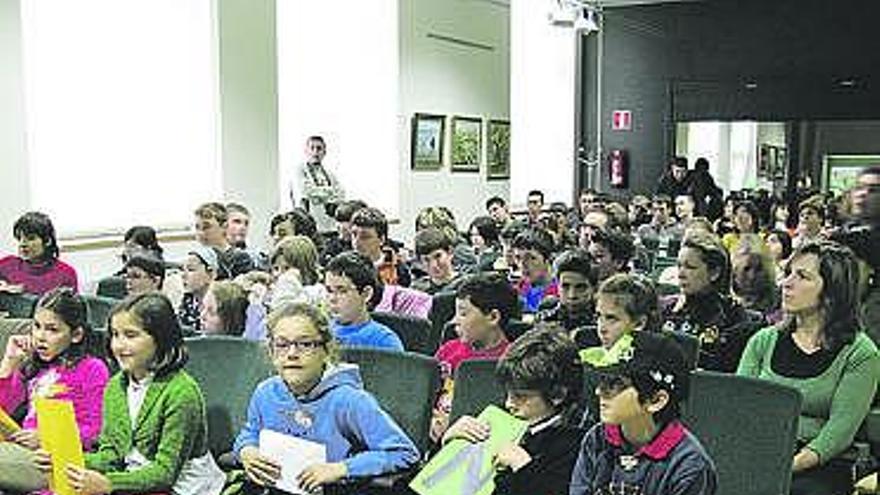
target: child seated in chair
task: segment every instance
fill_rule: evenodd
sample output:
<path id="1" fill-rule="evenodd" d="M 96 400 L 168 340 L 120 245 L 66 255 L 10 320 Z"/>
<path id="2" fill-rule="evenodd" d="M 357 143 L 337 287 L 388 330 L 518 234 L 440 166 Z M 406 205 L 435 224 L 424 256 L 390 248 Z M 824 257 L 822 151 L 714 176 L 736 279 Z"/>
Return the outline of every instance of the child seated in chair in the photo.
<path id="1" fill-rule="evenodd" d="M 659 324 L 658 298 L 651 281 L 641 276 L 628 274 L 616 274 L 605 280 L 600 286 L 596 297 L 597 333 L 601 345 L 580 350 L 580 355 L 583 362 L 598 367 L 605 366 L 616 363 L 620 356 L 631 348 L 634 331 L 657 331 Z"/>
<path id="2" fill-rule="evenodd" d="M 380 284 L 376 270 L 368 258 L 356 252 L 350 251 L 336 256 L 326 266 L 325 283 L 330 311 L 333 316 L 331 325 L 334 336 L 343 346 L 362 347 L 370 347 L 402 351 L 404 347 L 398 335 L 388 327 L 372 319 L 369 312 L 369 304 Z"/>
<path id="3" fill-rule="evenodd" d="M 497 365 L 496 374 L 507 390 L 506 407 L 511 414 L 529 423 L 528 430 L 519 442 L 502 447 L 496 458 L 495 495 L 564 495 L 568 493 L 569 482 L 583 432 L 577 425 L 583 388 L 582 369 L 574 342 L 560 329 L 547 325 L 526 332 L 512 344 Z M 443 444 L 457 437 L 475 443 L 485 441 L 490 435 L 489 425 L 471 416 L 462 416 L 443 435 Z"/>
<path id="4" fill-rule="evenodd" d="M 287 304 L 273 311 L 268 319 L 269 349 L 277 374 L 257 386 L 247 411 L 247 421 L 235 441 L 234 452 L 243 465 L 248 480 L 237 492 L 227 488 L 226 493 L 262 493 L 262 487 L 273 487 L 281 477 L 280 461 L 261 454 L 259 447 L 260 431 L 266 429 L 323 444 L 326 448 L 326 462 L 314 464 L 305 468 L 297 479 L 299 486 L 308 491 L 339 482 L 362 480 L 407 469 L 419 461 L 419 452 L 413 443 L 395 422 L 363 388 L 358 368 L 354 365 L 338 363 L 338 345 L 331 332 L 327 318 L 319 309 L 300 304 Z"/>
<path id="5" fill-rule="evenodd" d="M 454 321 L 459 338 L 447 342 L 440 347 L 435 355 L 441 367 L 441 391 L 435 406 L 431 426 L 431 438 L 435 441 L 439 441 L 448 424 L 453 388 L 453 375 L 461 362 L 468 359 L 486 359 L 499 358 L 507 349 L 509 342 L 505 334 L 505 330 L 512 315 L 517 311 L 519 303 L 515 292 L 503 277 L 495 274 L 479 274 L 469 277 L 458 289 L 456 295 L 456 310 Z"/>
<path id="6" fill-rule="evenodd" d="M 680 422 L 680 404 L 687 395 L 688 381 L 686 358 L 671 336 L 647 332 L 635 332 L 632 349 L 620 356 L 618 364 L 603 368 L 595 392 L 599 399 L 601 422 L 590 429 L 584 438 L 571 480 L 569 495 L 624 494 L 628 493 L 710 495 L 717 491 L 717 479 L 713 463 L 699 442 Z"/>

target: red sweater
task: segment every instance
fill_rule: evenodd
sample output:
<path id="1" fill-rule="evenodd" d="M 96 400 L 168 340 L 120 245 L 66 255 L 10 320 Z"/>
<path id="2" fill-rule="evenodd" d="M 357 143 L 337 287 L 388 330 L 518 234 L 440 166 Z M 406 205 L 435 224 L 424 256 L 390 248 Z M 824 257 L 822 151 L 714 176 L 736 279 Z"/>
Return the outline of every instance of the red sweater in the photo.
<path id="1" fill-rule="evenodd" d="M 33 264 L 15 255 L 10 255 L 0 259 L 0 279 L 12 284 L 23 286 L 25 292 L 33 294 L 41 295 L 57 287 L 66 286 L 78 291 L 77 274 L 73 267 L 57 259 L 44 264 Z"/>

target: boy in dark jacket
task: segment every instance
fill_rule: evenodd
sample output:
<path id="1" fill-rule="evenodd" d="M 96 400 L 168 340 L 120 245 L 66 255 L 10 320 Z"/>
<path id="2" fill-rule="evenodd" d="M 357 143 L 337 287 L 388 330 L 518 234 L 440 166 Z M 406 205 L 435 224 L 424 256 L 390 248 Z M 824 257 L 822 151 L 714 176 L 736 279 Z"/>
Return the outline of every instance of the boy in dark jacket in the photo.
<path id="1" fill-rule="evenodd" d="M 579 456 L 571 477 L 570 495 L 615 495 L 634 494 L 657 495 L 713 495 L 718 487 L 714 465 L 697 439 L 679 421 L 679 405 L 687 394 L 687 365 L 682 351 L 670 336 L 638 331 L 634 335 L 632 352 L 621 358 L 619 364 L 602 369 L 596 392 L 599 398 L 601 423 L 594 426 L 584 437 Z"/>
<path id="2" fill-rule="evenodd" d="M 582 369 L 575 344 L 560 328 L 548 326 L 540 326 L 523 335 L 512 344 L 497 365 L 496 374 L 507 390 L 506 407 L 511 414 L 528 422 L 528 430 L 519 442 L 502 447 L 494 459 L 496 470 L 494 495 L 563 495 L 567 493 L 569 480 L 583 433 L 576 425 L 580 413 L 583 384 Z M 490 433 L 488 425 L 470 416 L 463 416 L 448 429 L 443 438 L 444 443 L 454 438 L 460 438 L 476 443 L 486 440 Z"/>

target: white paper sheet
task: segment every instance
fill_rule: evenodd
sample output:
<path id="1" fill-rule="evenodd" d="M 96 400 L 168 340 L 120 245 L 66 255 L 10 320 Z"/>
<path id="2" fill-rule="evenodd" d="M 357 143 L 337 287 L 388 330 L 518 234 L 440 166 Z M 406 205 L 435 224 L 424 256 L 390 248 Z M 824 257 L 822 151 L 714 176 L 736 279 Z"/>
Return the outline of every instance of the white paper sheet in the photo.
<path id="1" fill-rule="evenodd" d="M 325 445 L 269 430 L 265 429 L 260 431 L 259 440 L 259 449 L 261 454 L 279 463 L 282 467 L 281 478 L 274 488 L 298 495 L 314 495 L 300 488 L 296 478 L 305 468 L 314 464 L 326 462 L 326 449 Z"/>

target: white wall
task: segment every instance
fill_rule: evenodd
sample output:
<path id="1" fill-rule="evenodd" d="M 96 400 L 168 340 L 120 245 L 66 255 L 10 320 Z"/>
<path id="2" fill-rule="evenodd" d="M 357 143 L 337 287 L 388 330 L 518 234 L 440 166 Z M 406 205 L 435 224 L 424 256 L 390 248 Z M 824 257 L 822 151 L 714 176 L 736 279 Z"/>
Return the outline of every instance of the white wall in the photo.
<path id="1" fill-rule="evenodd" d="M 393 217 L 398 215 L 398 170 L 396 165 L 398 149 L 397 121 L 398 109 L 398 0 L 283 0 L 278 2 L 279 139 L 283 206 L 289 209 L 288 185 L 296 169 L 304 160 L 304 144 L 309 135 L 323 135 L 329 147 L 325 163 L 339 177 L 348 198 L 362 199 Z"/>
<path id="2" fill-rule="evenodd" d="M 14 251 L 16 245 L 11 232 L 14 221 L 30 203 L 30 189 L 27 165 L 25 132 L 20 9 L 19 0 L 0 0 L 0 253 Z"/>
<path id="3" fill-rule="evenodd" d="M 576 96 L 576 34 L 573 29 L 551 26 L 547 16 L 552 2 L 544 0 L 513 0 L 511 16 L 511 123 L 512 142 L 511 167 L 511 193 L 513 205 L 524 206 L 528 190 L 539 189 L 545 193 L 545 204 L 554 201 L 572 202 L 574 189 Z"/>
<path id="4" fill-rule="evenodd" d="M 443 168 L 438 171 L 412 171 L 410 143 L 411 120 L 414 113 L 430 113 L 446 115 L 477 116 L 489 119 L 508 119 L 510 100 L 510 51 L 509 8 L 501 2 L 490 2 L 481 0 L 400 0 L 400 90 L 401 112 L 398 118 L 399 141 L 400 213 L 403 223 L 393 228 L 392 234 L 408 240 L 413 236 L 415 216 L 422 207 L 440 205 L 450 206 L 460 227 L 463 231 L 474 217 L 485 213 L 485 200 L 494 195 L 509 197 L 509 181 L 487 181 L 485 155 L 479 173 L 451 172 L 448 152 Z M 428 37 L 429 33 L 480 44 L 490 48 L 474 47 Z M 451 150 L 449 138 L 451 123 L 448 119 L 445 151 Z M 484 120 L 484 141 L 487 124 Z"/>

